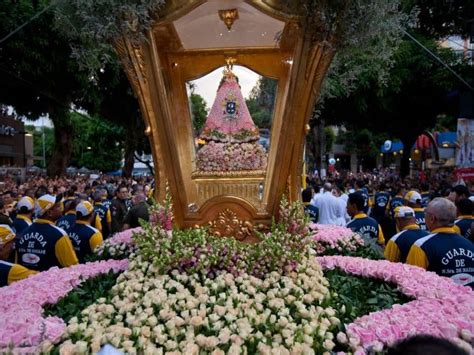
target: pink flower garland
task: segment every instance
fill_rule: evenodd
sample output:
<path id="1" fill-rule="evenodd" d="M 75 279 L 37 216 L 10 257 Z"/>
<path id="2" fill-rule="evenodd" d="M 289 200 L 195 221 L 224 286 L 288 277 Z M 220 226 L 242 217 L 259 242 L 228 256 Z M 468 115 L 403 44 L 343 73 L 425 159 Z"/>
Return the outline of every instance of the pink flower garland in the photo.
<path id="1" fill-rule="evenodd" d="M 309 227 L 312 233 L 312 239 L 317 242 L 315 249 L 318 255 L 323 255 L 327 249 L 334 249 L 338 251 L 342 251 L 346 249 L 350 251 L 356 251 L 359 247 L 364 245 L 363 239 L 349 228 L 339 226 L 310 223 Z"/>
<path id="2" fill-rule="evenodd" d="M 55 304 L 62 298 L 79 285 L 82 281 L 110 271 L 118 272 L 126 270 L 128 266 L 128 260 L 111 260 L 83 264 L 61 269 L 55 267 L 0 289 L 0 353 L 7 351 L 9 346 L 15 346 L 14 353 L 28 353 L 39 352 L 39 347 L 43 341 L 54 343 L 58 341 L 66 328 L 64 321 L 58 317 L 43 317 L 43 307 L 47 304 Z"/>
<path id="3" fill-rule="evenodd" d="M 339 268 L 348 273 L 360 276 L 380 279 L 398 285 L 399 291 L 416 300 L 402 305 L 395 305 L 391 308 L 360 317 L 346 327 L 346 332 L 350 347 L 355 351 L 360 353 L 368 349 L 380 350 L 385 345 L 391 345 L 397 341 L 418 334 L 426 334 L 449 339 L 466 349 L 470 353 L 474 350 L 469 343 L 473 341 L 474 325 L 474 292 L 468 287 L 454 284 L 449 278 L 441 277 L 432 272 L 427 272 L 421 268 L 400 263 L 394 263 L 384 260 L 378 261 L 355 257 L 333 256 L 326 256 L 316 258 L 324 269 L 330 269 Z"/>
<path id="4" fill-rule="evenodd" d="M 106 240 L 110 246 L 125 244 L 125 245 L 129 245 L 134 243 L 132 237 L 133 233 L 139 233 L 143 231 L 143 227 L 137 227 L 135 228 L 126 230 L 115 234 L 110 238 Z"/>

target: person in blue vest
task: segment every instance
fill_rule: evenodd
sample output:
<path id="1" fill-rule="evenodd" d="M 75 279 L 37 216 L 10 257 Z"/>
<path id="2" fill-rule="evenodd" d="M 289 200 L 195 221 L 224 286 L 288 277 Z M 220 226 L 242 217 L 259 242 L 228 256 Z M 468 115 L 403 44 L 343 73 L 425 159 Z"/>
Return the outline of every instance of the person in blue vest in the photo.
<path id="1" fill-rule="evenodd" d="M 421 206 L 424 208 L 426 208 L 431 199 L 430 184 L 426 182 L 423 182 L 421 185 Z"/>
<path id="2" fill-rule="evenodd" d="M 456 208 L 453 202 L 445 198 L 435 198 L 429 204 L 425 212 L 425 217 L 427 226 L 431 234 L 416 241 L 410 249 L 407 258 L 407 263 L 421 267 L 429 271 L 433 271 L 439 275 L 451 278 L 456 283 L 474 288 L 474 244 L 470 241 L 456 233 L 453 228 L 456 215 Z"/>
<path id="3" fill-rule="evenodd" d="M 96 248 L 102 244 L 103 240 L 101 232 L 97 229 L 91 226 L 91 224 L 95 218 L 94 208 L 90 202 L 86 201 L 81 201 L 76 208 L 76 222 L 74 226 L 68 230 L 68 234 L 80 263 L 85 262 L 85 257 L 93 252 Z"/>
<path id="4" fill-rule="evenodd" d="M 474 241 L 472 232 L 472 228 L 474 224 L 474 220 L 473 211 L 474 206 L 473 202 L 469 199 L 465 198 L 466 199 L 461 199 L 456 203 L 457 211 L 457 219 L 455 220 L 455 224 L 454 228 L 456 232 L 464 237 L 470 241 Z"/>
<path id="5" fill-rule="evenodd" d="M 103 238 L 107 239 L 110 235 L 112 228 L 111 229 L 112 217 L 111 210 L 103 202 L 103 190 L 98 190 L 93 193 L 94 211 L 99 217 L 101 221 L 102 231 Z"/>
<path id="6" fill-rule="evenodd" d="M 0 287 L 6 286 L 11 284 L 14 282 L 21 280 L 37 273 L 37 271 L 30 270 L 20 265 L 4 261 L 0 261 Z"/>
<path id="7" fill-rule="evenodd" d="M 373 246 L 377 244 L 383 246 L 385 243 L 384 235 L 380 226 L 375 219 L 369 217 L 364 213 L 365 197 L 359 192 L 350 193 L 347 203 L 347 212 L 353 219 L 348 223 L 346 227 L 361 235 L 365 242 Z"/>
<path id="8" fill-rule="evenodd" d="M 396 208 L 404 205 L 405 203 L 403 196 L 403 189 L 405 189 L 401 186 L 397 186 L 393 189 L 392 193 L 392 197 L 388 206 L 388 211 L 391 218 L 394 218 L 394 213 Z"/>
<path id="9" fill-rule="evenodd" d="M 396 209 L 395 214 L 395 219 L 397 227 L 400 232 L 393 236 L 387 243 L 384 253 L 386 259 L 393 262 L 405 262 L 409 251 L 415 241 L 429 234 L 421 229 L 416 223 L 415 212 L 411 207 L 401 206 Z"/>
<path id="10" fill-rule="evenodd" d="M 405 201 L 406 205 L 412 208 L 415 212 L 415 216 L 416 222 L 419 226 L 421 230 L 427 230 L 425 219 L 424 208 L 422 208 L 422 199 L 421 195 L 417 191 L 411 190 L 406 193 L 405 197 Z"/>
<path id="11" fill-rule="evenodd" d="M 76 211 L 75 211 L 77 204 L 81 201 L 77 198 L 73 198 L 75 199 L 69 199 L 64 201 L 64 213 L 61 217 L 60 216 L 56 222 L 56 226 L 66 231 L 71 228 L 73 227 L 76 222 Z"/>
<path id="12" fill-rule="evenodd" d="M 373 204 L 370 216 L 376 220 L 380 224 L 384 219 L 386 215 L 386 210 L 388 205 L 391 198 L 390 193 L 386 191 L 386 186 L 382 182 L 379 186 L 378 192 L 375 193 L 373 201 Z"/>
<path id="13" fill-rule="evenodd" d="M 13 220 L 13 226 L 15 230 L 17 235 L 21 234 L 24 230 L 32 224 L 32 217 L 34 209 L 34 204 L 35 204 L 34 200 L 30 197 L 25 196 L 19 200 L 16 206 L 17 211 L 17 215 Z"/>
<path id="14" fill-rule="evenodd" d="M 365 184 L 363 180 L 357 180 L 356 182 L 356 186 L 357 190 L 354 192 L 357 192 L 361 194 L 364 198 L 364 204 L 363 213 L 367 214 L 369 211 L 369 195 L 368 190 L 365 186 Z"/>
<path id="15" fill-rule="evenodd" d="M 54 196 L 47 194 L 37 199 L 35 206 L 35 214 L 40 217 L 35 219 L 31 225 L 23 231 L 23 234 L 17 238 L 15 243 L 17 256 L 17 262 L 25 267 L 33 270 L 42 271 L 46 270 L 54 266 L 66 267 L 77 264 L 78 260 L 70 239 L 64 230 L 58 227 L 53 223 L 62 215 L 62 195 Z"/>
<path id="16" fill-rule="evenodd" d="M 311 205 L 310 203 L 312 199 L 313 192 L 312 188 L 309 187 L 302 191 L 302 199 L 304 206 L 304 211 L 308 216 L 313 223 L 318 223 L 319 215 L 319 209 L 315 206 Z"/>

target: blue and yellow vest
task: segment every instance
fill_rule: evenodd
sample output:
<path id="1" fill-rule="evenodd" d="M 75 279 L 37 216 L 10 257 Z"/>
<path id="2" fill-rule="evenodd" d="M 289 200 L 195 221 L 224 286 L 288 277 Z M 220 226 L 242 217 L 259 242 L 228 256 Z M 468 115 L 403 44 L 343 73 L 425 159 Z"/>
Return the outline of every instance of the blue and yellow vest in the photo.
<path id="1" fill-rule="evenodd" d="M 357 214 L 346 226 L 346 227 L 359 234 L 363 237 L 369 240 L 374 240 L 383 246 L 385 242 L 383 233 L 377 221 L 373 218 L 369 217 L 365 214 Z"/>
<path id="2" fill-rule="evenodd" d="M 0 287 L 6 286 L 16 281 L 18 281 L 32 275 L 38 273 L 28 269 L 20 265 L 11 263 L 4 261 L 0 261 Z"/>
<path id="3" fill-rule="evenodd" d="M 315 206 L 312 205 L 308 203 L 305 203 L 304 210 L 304 211 L 309 217 L 312 223 L 318 223 L 319 217 L 319 209 Z"/>
<path id="4" fill-rule="evenodd" d="M 421 230 L 419 226 L 415 224 L 404 227 L 402 231 L 393 236 L 388 242 L 385 249 L 384 254 L 386 259 L 393 262 L 405 262 L 411 247 L 417 240 L 428 235 L 428 232 Z"/>
<path id="5" fill-rule="evenodd" d="M 23 234 L 18 238 L 16 238 L 16 250 L 18 263 L 32 270 L 44 271 L 54 266 L 69 266 L 78 263 L 77 258 L 72 247 L 71 241 L 64 230 L 54 225 L 51 221 L 43 219 L 38 219 L 33 222 L 31 226 L 24 230 Z"/>
<path id="6" fill-rule="evenodd" d="M 102 243 L 102 235 L 98 230 L 87 223 L 82 221 L 77 221 L 75 225 L 68 231 L 68 234 L 80 263 L 83 263 L 85 260 L 85 256 L 89 255 L 98 245 Z"/>
<path id="7" fill-rule="evenodd" d="M 455 231 L 459 234 L 471 241 L 474 241 L 473 237 L 471 234 L 471 227 L 474 222 L 474 217 L 469 215 L 464 215 L 466 216 L 459 216 L 457 220 L 455 222 Z"/>
<path id="8" fill-rule="evenodd" d="M 76 216 L 75 211 L 68 211 L 65 215 L 61 216 L 56 222 L 56 226 L 67 231 L 74 226 L 74 225 L 76 221 Z"/>
<path id="9" fill-rule="evenodd" d="M 413 208 L 415 213 L 416 224 L 421 228 L 419 229 L 426 231 L 427 229 L 427 227 L 425 221 L 425 216 L 424 209 L 422 208 Z"/>
<path id="10" fill-rule="evenodd" d="M 12 224 L 16 232 L 17 236 L 20 234 L 33 223 L 32 222 L 28 217 L 20 214 L 16 214 L 18 215 L 13 219 L 13 224 Z"/>
<path id="11" fill-rule="evenodd" d="M 407 258 L 407 263 L 419 266 L 443 276 L 451 278 L 455 283 L 473 287 L 474 289 L 474 244 L 463 237 L 455 233 L 453 228 L 447 227 L 434 229 L 433 233 L 416 241 L 411 248 Z"/>

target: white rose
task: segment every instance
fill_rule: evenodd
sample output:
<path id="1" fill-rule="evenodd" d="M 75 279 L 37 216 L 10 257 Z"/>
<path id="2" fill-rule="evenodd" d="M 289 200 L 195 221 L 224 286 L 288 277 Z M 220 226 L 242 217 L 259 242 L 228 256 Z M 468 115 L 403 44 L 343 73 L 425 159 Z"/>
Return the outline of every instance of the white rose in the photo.
<path id="1" fill-rule="evenodd" d="M 332 350 L 334 348 L 335 344 L 332 340 L 328 339 L 326 339 L 323 343 L 323 347 L 328 350 Z"/>

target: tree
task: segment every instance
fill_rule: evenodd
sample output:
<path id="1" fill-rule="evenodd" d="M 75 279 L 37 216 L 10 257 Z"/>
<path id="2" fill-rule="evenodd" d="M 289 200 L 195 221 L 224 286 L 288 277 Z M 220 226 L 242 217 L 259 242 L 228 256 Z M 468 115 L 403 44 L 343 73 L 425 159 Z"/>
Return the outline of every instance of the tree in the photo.
<path id="1" fill-rule="evenodd" d="M 270 128 L 272 119 L 275 101 L 276 97 L 277 81 L 267 77 L 260 77 L 255 86 L 251 91 L 249 97 L 246 101 L 250 114 L 255 124 L 260 128 Z"/>
<path id="2" fill-rule="evenodd" d="M 199 133 L 203 127 L 207 118 L 208 112 L 207 104 L 203 97 L 198 94 L 191 92 L 190 98 L 191 110 L 191 114 L 193 127 L 195 134 Z"/>
<path id="3" fill-rule="evenodd" d="M 425 52 L 420 49 L 417 44 L 409 40 L 404 40 L 395 56 L 396 62 L 390 71 L 387 86 L 381 87 L 373 80 L 370 85 L 359 89 L 346 98 L 331 99 L 326 101 L 322 116 L 335 123 L 344 123 L 351 130 L 356 131 L 365 128 L 373 132 L 388 133 L 393 137 L 399 138 L 407 148 L 404 152 L 402 159 L 401 175 L 408 174 L 410 148 L 416 139 L 425 129 L 434 126 L 437 116 L 442 113 L 453 114 L 447 95 L 448 92 L 459 87 L 459 81 L 448 71 L 438 63 L 427 58 Z M 441 56 L 449 63 L 456 64 L 457 60 L 449 50 L 438 48 L 436 42 L 419 36 L 419 40 Z"/>
<path id="4" fill-rule="evenodd" d="M 71 118 L 74 128 L 74 136 L 71 165 L 78 167 L 83 167 L 104 172 L 114 171 L 120 168 L 122 154 L 123 128 L 111 123 L 106 124 L 103 120 L 76 113 L 71 113 Z"/>
<path id="5" fill-rule="evenodd" d="M 36 162 L 41 161 L 38 165 L 44 167 L 42 159 L 43 155 L 43 134 L 44 138 L 45 158 L 46 162 L 50 160 L 53 153 L 54 141 L 54 129 L 49 127 L 44 127 L 40 128 L 32 125 L 25 125 L 25 131 L 33 135 L 33 155 L 40 159 L 35 159 Z"/>
<path id="6" fill-rule="evenodd" d="M 18 115 L 26 117 L 31 120 L 35 120 L 39 117 L 48 114 L 54 125 L 54 147 L 52 155 L 48 162 L 48 174 L 52 176 L 64 173 L 72 152 L 72 142 L 73 128 L 69 113 L 72 104 L 80 101 L 90 84 L 89 76 L 85 72 L 80 70 L 75 60 L 71 59 L 71 53 L 70 42 L 53 28 L 54 17 L 51 11 L 47 11 L 2 43 L 0 54 L 0 69 L 4 78 L 0 91 L 0 103 L 8 105 L 12 105 Z M 30 0 L 18 0 L 13 3 L 6 1 L 0 3 L 0 33 L 7 34 L 16 29 L 18 25 L 32 18 L 37 12 L 50 4 L 48 0 L 38 1 L 37 9 Z"/>

